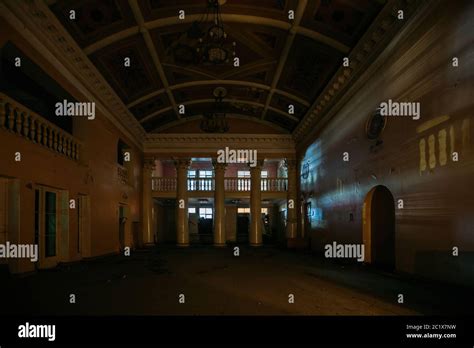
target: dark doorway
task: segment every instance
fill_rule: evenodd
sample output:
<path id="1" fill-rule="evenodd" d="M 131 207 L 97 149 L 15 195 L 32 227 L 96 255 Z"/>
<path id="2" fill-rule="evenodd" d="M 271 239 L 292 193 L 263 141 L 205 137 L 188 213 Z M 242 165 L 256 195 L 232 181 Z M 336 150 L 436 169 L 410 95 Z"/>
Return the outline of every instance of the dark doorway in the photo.
<path id="1" fill-rule="evenodd" d="M 370 263 L 379 268 L 389 271 L 395 270 L 395 209 L 393 196 L 387 187 L 380 185 L 371 189 L 367 195 L 364 202 L 363 213 L 363 239 L 365 247 L 365 262 Z"/>
<path id="2" fill-rule="evenodd" d="M 122 204 L 119 207 L 119 246 L 121 252 L 125 249 L 125 227 L 126 219 L 125 208 Z"/>
<path id="3" fill-rule="evenodd" d="M 249 214 L 247 213 L 239 213 L 237 216 L 237 224 L 236 239 L 237 243 L 248 243 L 249 239 Z"/>

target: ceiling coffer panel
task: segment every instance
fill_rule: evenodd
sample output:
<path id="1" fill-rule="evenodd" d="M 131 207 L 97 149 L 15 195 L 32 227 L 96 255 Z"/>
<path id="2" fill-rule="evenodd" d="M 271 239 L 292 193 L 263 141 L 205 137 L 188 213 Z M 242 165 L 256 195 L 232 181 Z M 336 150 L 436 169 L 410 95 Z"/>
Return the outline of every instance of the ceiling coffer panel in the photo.
<path id="1" fill-rule="evenodd" d="M 90 58 L 111 86 L 123 101 L 127 104 L 154 91 L 163 87 L 162 83 L 150 56 L 142 36 L 138 34 L 115 43 L 93 53 Z M 129 66 L 125 63 L 129 61 Z"/>

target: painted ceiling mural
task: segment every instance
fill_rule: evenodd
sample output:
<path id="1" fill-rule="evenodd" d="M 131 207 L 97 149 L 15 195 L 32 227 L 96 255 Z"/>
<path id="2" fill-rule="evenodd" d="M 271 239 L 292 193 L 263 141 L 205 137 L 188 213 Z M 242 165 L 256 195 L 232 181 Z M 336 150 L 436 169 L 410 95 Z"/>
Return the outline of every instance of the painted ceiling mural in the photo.
<path id="1" fill-rule="evenodd" d="M 149 133 L 161 132 L 181 119 L 201 117 L 215 105 L 216 90 L 226 90 L 220 105 L 225 113 L 268 124 L 288 133 L 292 132 L 341 65 L 343 57 L 348 55 L 384 6 L 385 0 L 319 0 L 299 2 L 295 0 L 219 0 L 219 18 L 225 32 L 206 32 L 213 23 L 212 16 L 204 16 L 213 0 L 69 0 L 50 1 L 49 8 L 89 58 L 144 129 Z M 200 38 L 205 34 L 214 39 L 220 35 L 227 46 L 225 61 L 218 65 L 202 59 L 203 51 L 208 49 Z M 75 20 L 69 19 L 72 8 L 75 12 Z M 289 19 L 289 11 L 294 11 L 294 19 Z M 180 113 L 179 106 L 184 106 L 185 112 Z M 234 57 L 240 61 L 235 67 Z M 130 65 L 123 65 L 126 57 Z"/>

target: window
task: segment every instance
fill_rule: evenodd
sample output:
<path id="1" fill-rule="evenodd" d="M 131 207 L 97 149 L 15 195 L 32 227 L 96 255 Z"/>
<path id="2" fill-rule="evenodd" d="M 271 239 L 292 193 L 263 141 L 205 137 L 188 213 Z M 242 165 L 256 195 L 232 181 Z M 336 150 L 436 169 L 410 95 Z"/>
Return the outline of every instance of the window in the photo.
<path id="1" fill-rule="evenodd" d="M 187 179 L 188 185 L 188 191 L 195 191 L 196 189 L 196 179 L 195 181 L 196 175 L 196 171 L 194 170 L 188 170 L 188 175 L 187 173 L 188 181 Z"/>
<path id="2" fill-rule="evenodd" d="M 268 171 L 261 171 L 261 190 L 264 191 L 268 191 L 268 180 L 266 180 L 268 177 Z"/>
<path id="3" fill-rule="evenodd" d="M 199 218 L 210 219 L 214 218 L 213 217 L 213 209 L 211 208 L 199 208 Z"/>
<path id="4" fill-rule="evenodd" d="M 237 174 L 238 178 L 249 178 L 251 177 L 250 172 L 251 171 L 238 171 Z"/>
<path id="5" fill-rule="evenodd" d="M 238 208 L 237 210 L 238 214 L 250 214 L 250 208 Z M 261 208 L 261 213 L 264 214 L 268 214 L 268 208 Z"/>
<path id="6" fill-rule="evenodd" d="M 211 191 L 212 189 L 212 180 L 213 174 L 212 170 L 201 170 L 197 173 L 199 173 L 199 178 L 200 178 L 199 182 L 198 189 L 202 191 Z"/>
<path id="7" fill-rule="evenodd" d="M 214 188 L 212 186 L 213 170 L 188 170 L 188 191 L 194 191 L 198 190 L 203 191 L 210 191 Z"/>
<path id="8" fill-rule="evenodd" d="M 203 170 L 199 171 L 199 178 L 212 178 L 212 171 L 210 170 Z"/>
<path id="9" fill-rule="evenodd" d="M 246 191 L 250 190 L 250 185 L 251 181 L 250 177 L 251 177 L 250 171 L 238 171 L 237 174 L 238 177 L 237 182 L 237 187 L 238 191 Z"/>
<path id="10" fill-rule="evenodd" d="M 194 207 L 189 207 L 188 209 L 188 213 L 191 214 L 195 214 L 196 212 L 196 208 Z"/>
<path id="11" fill-rule="evenodd" d="M 44 220 L 45 242 L 45 256 L 47 257 L 56 256 L 56 198 L 56 193 L 47 191 L 45 193 L 45 215 Z"/>

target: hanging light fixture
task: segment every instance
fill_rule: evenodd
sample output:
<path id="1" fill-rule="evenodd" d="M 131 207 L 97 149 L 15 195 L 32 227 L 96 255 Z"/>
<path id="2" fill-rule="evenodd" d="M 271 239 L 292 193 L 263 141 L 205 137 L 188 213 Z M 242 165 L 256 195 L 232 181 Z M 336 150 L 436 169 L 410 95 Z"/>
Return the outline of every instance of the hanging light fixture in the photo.
<path id="1" fill-rule="evenodd" d="M 227 123 L 225 110 L 223 102 L 223 98 L 227 95 L 227 90 L 223 87 L 217 87 L 213 93 L 215 101 L 212 109 L 210 112 L 204 113 L 204 117 L 201 123 L 201 129 L 206 132 L 211 133 L 223 133 L 228 132 L 229 128 Z"/>
<path id="2" fill-rule="evenodd" d="M 224 27 L 220 7 L 226 1 L 222 0 L 207 0 L 207 6 L 204 14 L 198 21 L 194 21 L 186 31 L 172 47 L 175 62 L 186 64 L 206 64 L 213 65 L 224 64 L 230 62 L 235 53 L 236 42 L 228 42 L 228 35 Z"/>
<path id="3" fill-rule="evenodd" d="M 205 21 L 213 20 L 210 26 L 199 39 L 199 45 L 197 48 L 198 55 L 200 55 L 202 63 L 221 64 L 229 62 L 230 57 L 235 55 L 235 42 L 233 42 L 231 47 L 227 40 L 227 36 L 222 19 L 219 0 L 208 0 L 208 6 Z"/>

